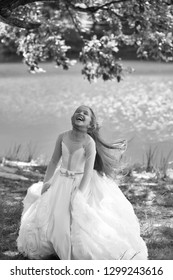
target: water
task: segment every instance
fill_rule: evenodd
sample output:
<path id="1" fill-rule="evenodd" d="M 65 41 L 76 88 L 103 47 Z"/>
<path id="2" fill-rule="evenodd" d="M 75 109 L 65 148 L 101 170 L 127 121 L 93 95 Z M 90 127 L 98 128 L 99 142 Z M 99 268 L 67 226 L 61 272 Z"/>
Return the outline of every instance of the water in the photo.
<path id="1" fill-rule="evenodd" d="M 45 74 L 31 75 L 27 73 L 24 64 L 2 64 L 0 67 L 0 155 L 5 155 L 16 145 L 21 144 L 26 147 L 30 142 L 30 148 L 34 149 L 35 157 L 42 155 L 48 161 L 53 150 L 56 139 L 59 133 L 71 128 L 70 118 L 75 108 L 82 104 L 90 105 L 95 111 L 99 121 L 103 127 L 101 131 L 104 138 L 110 141 L 119 138 L 125 138 L 129 140 L 129 147 L 126 154 L 129 161 L 134 162 L 138 161 L 142 162 L 145 154 L 148 147 L 157 145 L 160 154 L 167 155 L 173 147 L 173 93 L 173 64 L 150 63 L 130 62 L 125 62 L 136 69 L 134 73 L 125 77 L 123 81 L 119 83 L 115 82 L 106 82 L 98 81 L 97 83 L 91 84 L 80 75 L 80 65 L 76 66 L 69 71 L 57 70 L 50 64 L 43 65 L 48 72 Z"/>

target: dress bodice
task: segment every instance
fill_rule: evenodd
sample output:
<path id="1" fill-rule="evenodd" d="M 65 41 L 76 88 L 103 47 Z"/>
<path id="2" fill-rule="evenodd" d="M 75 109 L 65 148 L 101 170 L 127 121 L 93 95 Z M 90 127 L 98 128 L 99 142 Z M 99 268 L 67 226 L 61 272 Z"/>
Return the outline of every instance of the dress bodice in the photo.
<path id="1" fill-rule="evenodd" d="M 63 140 L 62 142 L 62 160 L 61 167 L 66 169 L 69 170 L 77 172 L 83 172 L 85 163 L 85 151 L 83 146 L 77 145 L 73 143 L 70 144 L 70 146 L 66 144 Z"/>
<path id="2" fill-rule="evenodd" d="M 95 151 L 93 151 L 93 146 L 92 144 L 93 140 L 89 138 L 83 142 L 77 142 L 70 140 L 70 136 L 68 131 L 63 134 L 61 142 L 61 156 L 62 160 L 61 163 L 61 167 L 68 170 L 78 172 L 84 172 L 85 164 L 87 160 L 88 159 L 92 156 L 96 157 L 95 156 Z"/>

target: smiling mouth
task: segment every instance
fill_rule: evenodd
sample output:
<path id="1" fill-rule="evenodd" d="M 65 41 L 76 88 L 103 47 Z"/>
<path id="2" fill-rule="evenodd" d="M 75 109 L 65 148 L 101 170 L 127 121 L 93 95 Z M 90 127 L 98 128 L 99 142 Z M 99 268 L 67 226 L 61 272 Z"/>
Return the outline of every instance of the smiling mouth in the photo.
<path id="1" fill-rule="evenodd" d="M 80 115 L 76 117 L 76 120 L 83 121 L 86 119 L 81 115 Z"/>

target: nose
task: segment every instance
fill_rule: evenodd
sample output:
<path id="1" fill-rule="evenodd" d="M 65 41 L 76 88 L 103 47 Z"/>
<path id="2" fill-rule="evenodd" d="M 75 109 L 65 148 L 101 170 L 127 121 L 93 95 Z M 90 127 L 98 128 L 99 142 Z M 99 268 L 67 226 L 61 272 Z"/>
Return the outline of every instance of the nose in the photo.
<path id="1" fill-rule="evenodd" d="M 84 112 L 80 112 L 77 114 L 81 115 L 84 115 Z"/>

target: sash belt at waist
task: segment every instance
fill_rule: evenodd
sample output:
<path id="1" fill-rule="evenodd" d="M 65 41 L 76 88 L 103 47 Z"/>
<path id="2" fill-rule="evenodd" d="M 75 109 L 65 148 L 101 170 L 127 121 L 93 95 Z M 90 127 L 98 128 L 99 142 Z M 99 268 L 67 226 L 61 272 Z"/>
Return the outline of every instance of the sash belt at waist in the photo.
<path id="1" fill-rule="evenodd" d="M 64 168 L 60 168 L 60 175 L 63 176 L 73 178 L 76 176 L 74 175 L 82 175 L 84 172 L 71 171 Z"/>

